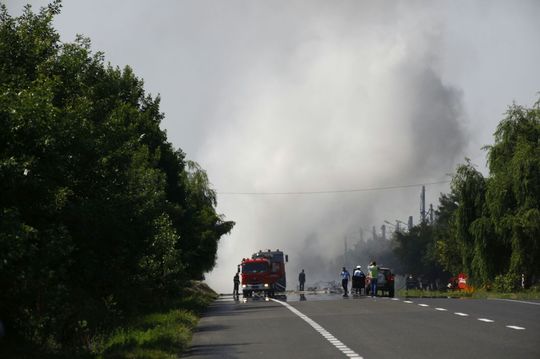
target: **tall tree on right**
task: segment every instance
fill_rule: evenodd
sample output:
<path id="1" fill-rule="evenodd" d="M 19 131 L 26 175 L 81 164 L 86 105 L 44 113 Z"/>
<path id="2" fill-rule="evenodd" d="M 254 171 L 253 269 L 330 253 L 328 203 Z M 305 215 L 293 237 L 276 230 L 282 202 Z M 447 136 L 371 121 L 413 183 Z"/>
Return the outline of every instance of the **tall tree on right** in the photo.
<path id="1" fill-rule="evenodd" d="M 531 108 L 526 108 L 513 104 L 508 110 L 505 117 L 499 124 L 495 133 L 495 143 L 491 146 L 487 146 L 490 177 L 487 185 L 486 198 L 487 207 L 493 224 L 496 235 L 502 242 L 501 250 L 494 265 L 499 273 L 505 272 L 510 275 L 518 275 L 523 273 L 529 278 L 540 275 L 540 100 Z"/>

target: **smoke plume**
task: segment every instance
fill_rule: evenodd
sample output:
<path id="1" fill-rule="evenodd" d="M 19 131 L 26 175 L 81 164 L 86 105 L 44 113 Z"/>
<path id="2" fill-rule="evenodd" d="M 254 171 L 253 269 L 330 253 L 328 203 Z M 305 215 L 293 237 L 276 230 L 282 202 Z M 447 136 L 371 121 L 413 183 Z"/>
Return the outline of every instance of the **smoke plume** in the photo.
<path id="1" fill-rule="evenodd" d="M 388 5 L 346 6 L 294 16 L 270 11 L 274 18 L 266 19 L 250 30 L 264 35 L 272 31 L 284 32 L 281 42 L 256 44 L 263 49 L 223 91 L 222 98 L 214 112 L 216 128 L 209 134 L 201 155 L 218 191 L 247 192 L 295 192 L 371 188 L 445 180 L 461 156 L 466 140 L 462 127 L 464 114 L 461 91 L 444 82 L 438 72 L 441 24 L 427 16 L 412 16 L 411 10 Z M 308 283 L 336 278 L 341 266 L 334 267 L 336 258 L 343 254 L 345 242 L 351 247 L 358 243 L 362 228 L 366 239 L 370 238 L 373 224 L 379 229 L 384 220 L 406 219 L 418 212 L 419 187 L 405 189 L 321 194 L 257 195 L 225 194 L 219 195 L 219 210 L 238 222 L 233 233 L 221 243 L 217 269 L 208 277 L 212 286 L 226 291 L 232 274 L 241 258 L 259 249 L 278 248 L 289 254 L 289 287 L 293 287 L 299 270 L 304 267 L 308 274 Z M 433 200 L 445 186 L 431 187 Z"/>

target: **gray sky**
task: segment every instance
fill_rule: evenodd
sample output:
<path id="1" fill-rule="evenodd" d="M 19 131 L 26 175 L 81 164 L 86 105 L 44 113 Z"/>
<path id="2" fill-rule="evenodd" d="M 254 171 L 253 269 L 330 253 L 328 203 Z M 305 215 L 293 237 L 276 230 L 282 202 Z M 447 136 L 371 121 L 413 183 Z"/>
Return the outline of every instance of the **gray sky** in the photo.
<path id="1" fill-rule="evenodd" d="M 145 82 L 146 91 L 162 96 L 163 125 L 171 142 L 206 169 L 217 192 L 277 192 L 355 189 L 444 180 L 467 155 L 485 172 L 485 153 L 479 148 L 492 142 L 492 135 L 505 110 L 513 101 L 530 107 L 540 92 L 540 20 L 540 1 L 204 1 L 64 0 L 63 11 L 54 22 L 64 42 L 72 41 L 77 33 L 90 37 L 95 51 L 103 51 L 112 65 L 130 65 Z M 361 227 L 370 233 L 372 225 L 380 226 L 384 220 L 418 218 L 419 188 L 341 194 L 253 196 L 219 195 L 218 211 L 238 223 L 230 236 L 221 239 L 217 268 L 208 277 L 209 284 L 218 291 L 231 291 L 233 271 L 240 259 L 258 249 L 279 248 L 290 254 L 289 283 L 293 288 L 297 270 L 316 255 L 330 259 L 342 252 L 344 235 L 353 244 Z M 448 191 L 448 184 L 427 186 L 428 201 L 436 204 L 439 193 Z M 6 1 L 12 14 L 19 14 L 25 1 Z M 47 1 L 31 1 L 36 9 Z"/>

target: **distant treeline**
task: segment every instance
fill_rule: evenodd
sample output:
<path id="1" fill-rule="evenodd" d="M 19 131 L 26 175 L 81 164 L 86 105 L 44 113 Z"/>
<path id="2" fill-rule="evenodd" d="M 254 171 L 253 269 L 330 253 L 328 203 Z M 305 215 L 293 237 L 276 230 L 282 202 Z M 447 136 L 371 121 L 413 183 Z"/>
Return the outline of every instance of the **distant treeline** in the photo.
<path id="1" fill-rule="evenodd" d="M 392 244 L 404 272 L 436 278 L 463 272 L 469 275 L 472 284 L 502 291 L 513 291 L 520 287 L 523 278 L 526 286 L 538 281 L 540 273 L 540 99 L 531 109 L 516 105 L 510 106 L 505 117 L 499 124 L 494 135 L 494 144 L 486 147 L 489 172 L 489 177 L 484 177 L 469 160 L 458 166 L 452 180 L 450 193 L 441 195 L 434 223 L 421 223 L 408 232 L 395 233 Z"/>
<path id="2" fill-rule="evenodd" d="M 8 337 L 16 336 L 38 348 L 60 350 L 88 345 L 89 338 L 123 318 L 174 294 L 190 279 L 199 279 L 215 265 L 218 239 L 232 229 L 234 224 L 215 212 L 216 194 L 210 187 L 206 174 L 198 165 L 185 159 L 184 153 L 170 145 L 160 125 L 163 115 L 159 109 L 159 99 L 146 94 L 140 81 L 128 66 L 122 70 L 105 64 L 103 54 L 91 52 L 89 39 L 78 37 L 74 43 L 62 43 L 51 23 L 60 10 L 60 3 L 56 2 L 34 14 L 28 6 L 20 17 L 10 17 L 4 4 L 0 9 L 0 317 Z"/>

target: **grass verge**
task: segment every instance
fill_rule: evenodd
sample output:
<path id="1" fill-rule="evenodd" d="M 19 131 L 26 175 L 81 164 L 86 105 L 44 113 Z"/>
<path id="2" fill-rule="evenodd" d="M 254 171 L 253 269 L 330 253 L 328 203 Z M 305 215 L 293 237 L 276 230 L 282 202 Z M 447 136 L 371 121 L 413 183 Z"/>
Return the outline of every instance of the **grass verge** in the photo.
<path id="1" fill-rule="evenodd" d="M 170 308 L 143 315 L 132 320 L 129 324 L 117 329 L 109 336 L 103 339 L 96 352 L 98 358 L 139 358 L 160 359 L 177 358 L 186 350 L 191 339 L 193 330 L 197 324 L 201 313 L 218 295 L 205 284 L 193 281 L 191 287 L 184 290 L 181 297 Z"/>

